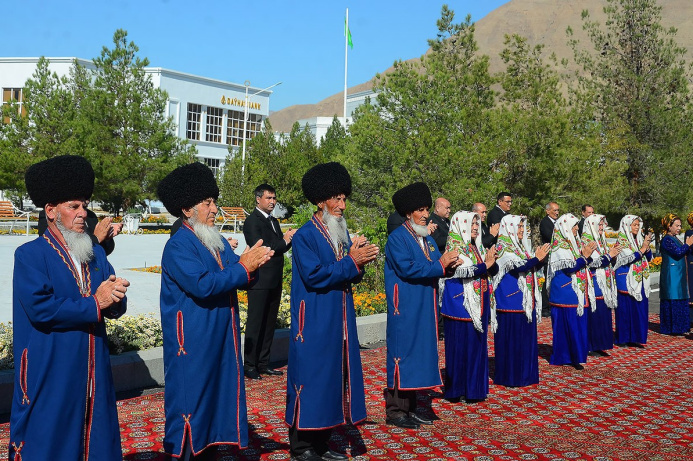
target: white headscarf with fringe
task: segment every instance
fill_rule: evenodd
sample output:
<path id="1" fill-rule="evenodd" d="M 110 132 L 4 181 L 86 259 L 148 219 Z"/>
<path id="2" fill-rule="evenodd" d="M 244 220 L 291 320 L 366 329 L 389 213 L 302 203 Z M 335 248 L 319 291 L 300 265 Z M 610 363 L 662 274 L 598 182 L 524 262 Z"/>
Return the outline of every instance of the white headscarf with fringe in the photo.
<path id="1" fill-rule="evenodd" d="M 639 216 L 633 215 L 626 215 L 621 219 L 618 236 L 618 243 L 624 248 L 617 257 L 616 264 L 614 269 L 624 266 L 630 265 L 626 280 L 629 294 L 638 301 L 642 301 L 642 289 L 644 286 L 645 296 L 649 298 L 651 290 L 650 286 L 649 269 L 649 264 L 644 254 L 640 261 L 634 262 L 635 258 L 635 252 L 638 252 L 644 241 L 642 226 L 642 220 Z M 641 224 L 637 237 L 632 233 L 631 226 L 635 220 L 640 220 Z"/>
<path id="2" fill-rule="evenodd" d="M 580 240 L 576 240 L 572 228 L 580 222 L 572 213 L 566 213 L 558 218 L 555 224 L 552 240 L 548 266 L 548 273 L 546 279 L 547 286 L 550 291 L 551 286 L 551 282 L 556 272 L 566 269 L 573 268 L 576 266 L 578 258 L 582 257 L 580 252 L 581 246 Z M 594 299 L 594 294 L 591 280 L 591 276 L 587 267 L 570 274 L 572 288 L 576 295 L 578 302 L 577 313 L 580 317 L 584 314 L 585 296 L 586 289 L 590 299 Z"/>
<path id="3" fill-rule="evenodd" d="M 606 216 L 598 214 L 592 214 L 585 219 L 583 227 L 582 240 L 583 245 L 593 241 L 597 242 L 597 247 L 592 255 L 593 261 L 589 267 L 595 269 L 597 283 L 601 290 L 606 304 L 609 308 L 614 309 L 617 307 L 617 291 L 614 273 L 610 266 L 605 267 L 601 267 L 601 257 L 609 254 L 609 247 L 607 243 L 604 231 L 600 232 L 598 227 L 603 220 L 605 228 L 607 225 Z M 596 311 L 596 299 L 589 299 L 592 303 L 592 311 Z"/>
<path id="4" fill-rule="evenodd" d="M 531 248 L 530 233 L 526 221 L 526 216 L 516 215 L 506 215 L 501 219 L 497 244 L 498 256 L 496 262 L 499 268 L 498 274 L 493 279 L 493 285 L 497 287 L 505 275 L 512 270 L 526 263 L 526 261 L 534 256 Z M 542 308 L 542 301 L 536 274 L 536 267 L 527 272 L 520 273 L 518 277 L 518 288 L 522 294 L 523 308 L 529 322 L 532 322 L 532 311 L 533 307 L 540 313 Z M 521 241 L 518 237 L 518 230 L 520 223 L 525 223 L 524 234 Z M 537 315 L 537 321 L 541 323 L 541 315 Z"/>
<path id="5" fill-rule="evenodd" d="M 444 290 L 445 281 L 451 278 L 458 278 L 462 280 L 464 295 L 464 308 L 468 312 L 476 330 L 482 332 L 483 328 L 481 320 L 481 277 L 474 277 L 475 265 L 484 263 L 486 251 L 482 244 L 480 224 L 482 219 L 478 213 L 461 211 L 454 214 L 450 223 L 450 229 L 446 245 L 446 251 L 459 251 L 459 259 L 463 261 L 461 265 L 457 267 L 452 277 L 443 278 L 439 279 L 439 291 L 441 298 Z M 488 283 L 491 299 L 490 314 L 491 331 L 495 332 L 497 327 L 495 304 L 493 300 L 492 284 Z M 471 232 L 473 221 L 476 217 L 479 223 L 479 231 L 473 245 L 472 243 Z"/>

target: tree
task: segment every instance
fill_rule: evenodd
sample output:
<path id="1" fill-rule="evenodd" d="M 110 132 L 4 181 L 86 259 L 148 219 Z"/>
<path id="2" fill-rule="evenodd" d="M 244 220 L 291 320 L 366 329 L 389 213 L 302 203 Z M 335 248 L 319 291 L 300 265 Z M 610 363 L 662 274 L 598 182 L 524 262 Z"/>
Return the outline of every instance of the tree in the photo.
<path id="1" fill-rule="evenodd" d="M 261 183 L 268 183 L 277 190 L 278 201 L 288 208 L 290 212 L 295 208 L 306 202 L 302 192 L 301 181 L 304 173 L 311 167 L 318 163 L 322 163 L 323 159 L 317 147 L 315 138 L 307 127 L 301 128 L 298 122 L 294 124 L 288 136 L 281 135 L 279 141 L 275 138 L 270 122 L 266 121 L 263 130 L 248 143 L 246 155 L 245 174 L 241 174 L 241 159 L 232 152 L 227 160 L 220 185 L 221 203 L 228 205 L 241 205 L 247 209 L 255 207 L 254 188 Z"/>
<path id="2" fill-rule="evenodd" d="M 444 4 L 439 21 L 437 38 L 429 41 L 431 52 L 415 62 L 395 61 L 393 73 L 376 76 L 377 105 L 366 105 L 356 112 L 354 124 L 350 128 L 352 143 L 348 153 L 351 170 L 357 172 L 359 188 L 354 198 L 358 205 L 369 210 L 370 214 L 387 215 L 392 209 L 390 200 L 393 193 L 405 184 L 422 180 L 428 183 L 434 195 L 442 194 L 450 199 L 458 209 L 484 197 L 488 198 L 497 192 L 497 178 L 490 168 L 492 162 L 491 139 L 488 132 L 490 111 L 495 102 L 495 94 L 491 87 L 494 81 L 488 70 L 488 57 L 478 55 L 473 25 L 469 16 L 462 23 L 454 24 L 454 13 Z"/>
<path id="3" fill-rule="evenodd" d="M 344 158 L 347 144 L 349 140 L 347 131 L 344 126 L 335 115 L 322 140 L 319 147 L 320 156 L 326 160 L 324 161 L 335 161 L 342 162 Z"/>
<path id="4" fill-rule="evenodd" d="M 114 33 L 112 49 L 103 47 L 100 57 L 94 59 L 93 84 L 83 99 L 80 114 L 88 119 L 87 144 L 90 148 L 86 155 L 91 161 L 97 176 L 94 199 L 102 201 L 106 208 L 112 211 L 126 210 L 134 204 L 154 196 L 159 181 L 175 167 L 194 160 L 194 148 L 176 137 L 173 120 L 165 116 L 167 92 L 153 86 L 152 78 L 143 69 L 150 63 L 147 58 L 141 59 L 137 57 L 138 47 L 127 39 L 127 32 L 120 29 Z"/>
<path id="5" fill-rule="evenodd" d="M 691 134 L 692 123 L 689 88 L 690 68 L 684 61 L 685 50 L 675 43 L 676 28 L 665 29 L 661 23 L 661 8 L 655 0 L 607 0 L 606 21 L 603 25 L 591 19 L 589 12 L 583 11 L 583 26 L 591 43 L 591 50 L 583 49 L 578 39 L 570 38 L 576 62 L 582 66 L 583 71 L 578 75 L 576 87 L 576 100 L 592 122 L 599 126 L 604 140 L 603 145 L 623 154 L 628 167 L 624 174 L 628 187 L 621 210 L 640 215 L 652 224 L 655 219 L 668 211 L 681 210 L 690 196 L 691 169 L 690 164 Z M 614 151 L 604 150 L 604 156 L 611 155 Z M 572 29 L 567 32 L 572 38 Z"/>
<path id="6" fill-rule="evenodd" d="M 25 192 L 23 177 L 29 165 L 53 156 L 68 154 L 84 156 L 89 159 L 95 171 L 96 179 L 93 200 L 100 201 L 105 209 L 117 213 L 149 198 L 154 198 L 157 184 L 169 171 L 182 164 L 194 160 L 195 148 L 176 136 L 173 121 L 164 115 L 167 94 L 154 86 L 144 69 L 149 60 L 136 57 L 138 47 L 127 39 L 127 32 L 118 29 L 114 35 L 114 49 L 104 47 L 99 58 L 94 59 L 95 69 L 89 70 L 75 62 L 68 76 L 60 77 L 50 72 L 48 59 L 40 58 L 34 75 L 26 83 L 24 90 L 24 112 L 20 115 L 15 106 L 3 106 L 3 113 L 9 121 L 0 128 L 0 143 L 4 152 L 0 164 L 0 187 L 13 190 L 20 196 Z"/>
<path id="7" fill-rule="evenodd" d="M 502 173 L 502 180 L 518 197 L 514 206 L 521 209 L 537 222 L 545 215 L 544 206 L 550 200 L 558 201 L 565 210 L 576 210 L 584 203 L 591 203 L 602 212 L 618 208 L 624 191 L 620 175 L 626 169 L 622 155 L 603 155 L 598 127 L 593 123 L 583 123 L 579 111 L 568 103 L 562 90 L 560 78 L 554 67 L 544 62 L 542 45 L 529 46 L 526 38 L 514 34 L 505 38 L 505 48 L 500 55 L 507 68 L 498 76 L 503 90 L 497 110 L 497 132 L 500 136 L 494 168 Z"/>

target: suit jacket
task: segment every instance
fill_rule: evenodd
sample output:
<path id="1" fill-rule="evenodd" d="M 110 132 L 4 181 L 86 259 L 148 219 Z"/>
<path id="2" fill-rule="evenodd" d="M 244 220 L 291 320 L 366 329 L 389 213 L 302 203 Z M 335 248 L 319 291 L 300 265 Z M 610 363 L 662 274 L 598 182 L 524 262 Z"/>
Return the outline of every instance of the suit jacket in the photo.
<path id="1" fill-rule="evenodd" d="M 387 220 L 387 231 L 388 235 L 390 234 L 399 227 L 406 221 L 406 218 L 402 216 L 395 210 L 392 214 L 390 214 Z"/>
<path id="2" fill-rule="evenodd" d="M 502 219 L 507 213 L 501 209 L 497 204 L 487 215 L 487 224 L 489 228 L 496 223 L 500 223 Z"/>
<path id="3" fill-rule="evenodd" d="M 271 289 L 281 286 L 283 275 L 284 253 L 289 249 L 290 245 L 285 242 L 277 220 L 273 217 L 265 218 L 263 214 L 256 208 L 246 219 L 243 226 L 243 233 L 247 244 L 250 248 L 261 239 L 263 240 L 263 245 L 271 248 L 275 252 L 273 257 L 266 263 L 258 269 L 257 282 L 249 289 Z M 277 229 L 273 226 L 271 220 L 274 220 Z"/>
<path id="4" fill-rule="evenodd" d="M 449 232 L 450 219 L 443 218 L 434 213 L 430 214 L 429 222 L 435 223 L 438 227 L 431 235 L 437 245 L 440 252 L 443 253 L 445 252 L 446 243 Z"/>
<path id="5" fill-rule="evenodd" d="M 583 232 L 583 228 L 585 220 L 585 219 L 586 218 L 582 217 L 579 222 L 578 225 L 578 231 L 579 237 L 581 237 Z"/>
<path id="6" fill-rule="evenodd" d="M 539 228 L 542 244 L 551 243 L 554 229 L 554 223 L 547 214 L 540 222 L 540 230 Z"/>
<path id="7" fill-rule="evenodd" d="M 489 226 L 482 222 L 481 225 L 482 239 L 482 243 L 484 248 L 488 249 L 495 244 L 497 240 L 497 236 L 493 236 L 489 230 Z"/>

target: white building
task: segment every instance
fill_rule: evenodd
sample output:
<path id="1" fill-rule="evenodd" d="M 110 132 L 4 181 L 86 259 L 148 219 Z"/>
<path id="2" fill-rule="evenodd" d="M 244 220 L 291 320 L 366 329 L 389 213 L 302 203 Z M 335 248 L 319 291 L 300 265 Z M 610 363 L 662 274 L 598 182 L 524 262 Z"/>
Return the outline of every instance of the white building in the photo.
<path id="1" fill-rule="evenodd" d="M 377 103 L 376 98 L 377 93 L 371 90 L 364 91 L 347 95 L 347 117 L 337 117 L 338 120 L 345 128 L 353 122 L 353 112 L 361 105 L 365 104 L 368 99 L 373 106 Z M 317 116 L 299 120 L 298 121 L 301 128 L 308 126 L 308 129 L 315 137 L 319 146 L 333 120 L 333 117 L 323 116 Z"/>
<path id="2" fill-rule="evenodd" d="M 178 137 L 186 139 L 197 147 L 199 158 L 217 172 L 224 164 L 229 152 L 228 147 L 237 152 L 242 149 L 245 108 L 247 98 L 246 140 L 250 139 L 262 129 L 263 122 L 269 114 L 269 98 L 272 91 L 239 84 L 209 78 L 156 67 L 149 67 L 145 70 L 151 77 L 155 87 L 165 90 L 169 97 L 166 108 L 166 114 L 174 118 Z M 0 58 L 0 88 L 2 88 L 2 104 L 14 99 L 21 103 L 24 84 L 35 72 L 38 58 Z M 75 59 L 83 66 L 91 69 L 95 68 L 92 61 L 77 58 L 46 58 L 50 61 L 49 69 L 60 76 L 67 75 Z"/>

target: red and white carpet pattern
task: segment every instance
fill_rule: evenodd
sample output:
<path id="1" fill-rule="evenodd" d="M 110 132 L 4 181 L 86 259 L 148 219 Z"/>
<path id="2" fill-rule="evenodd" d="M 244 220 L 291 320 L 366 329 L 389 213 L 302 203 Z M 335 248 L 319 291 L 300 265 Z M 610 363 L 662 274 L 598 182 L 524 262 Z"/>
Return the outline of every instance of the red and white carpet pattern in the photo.
<path id="1" fill-rule="evenodd" d="M 590 357 L 583 371 L 547 365 L 551 347 L 550 319 L 546 319 L 539 327 L 540 357 L 540 385 L 517 389 L 491 385 L 488 400 L 476 403 L 448 403 L 436 390 L 420 394 L 419 406 L 432 416 L 429 407 L 438 419 L 433 426 L 424 426 L 419 430 L 405 430 L 384 425 L 385 348 L 362 351 L 369 420 L 357 428 L 349 426 L 336 429 L 330 447 L 358 459 L 468 460 L 660 460 L 693 459 L 693 336 L 669 337 L 658 334 L 658 316 L 650 316 L 651 328 L 646 348 L 617 347 L 606 357 Z M 232 447 L 217 449 L 216 460 L 288 460 L 288 430 L 283 421 L 285 398 L 285 377 L 267 377 L 259 381 L 247 381 L 250 447 L 240 452 Z M 118 402 L 124 458 L 128 460 L 163 460 L 162 445 L 164 424 L 163 393 Z M 7 447 L 9 424 L 0 426 L 1 443 Z M 490 339 L 491 374 L 493 374 L 493 343 Z M 441 341 L 441 368 L 443 363 L 443 346 Z"/>

